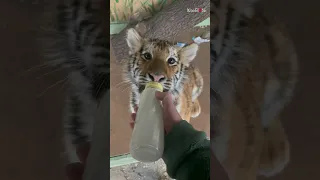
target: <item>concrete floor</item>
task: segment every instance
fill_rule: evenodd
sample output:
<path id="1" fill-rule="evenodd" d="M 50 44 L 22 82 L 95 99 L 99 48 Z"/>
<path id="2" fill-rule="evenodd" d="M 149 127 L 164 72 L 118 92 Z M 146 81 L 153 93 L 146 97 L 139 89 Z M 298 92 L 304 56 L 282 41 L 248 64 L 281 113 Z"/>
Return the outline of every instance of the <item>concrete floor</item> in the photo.
<path id="1" fill-rule="evenodd" d="M 1 119 L 0 132 L 0 142 L 2 146 L 0 153 L 1 164 L 0 169 L 0 179 L 9 180 L 64 180 L 64 176 L 60 156 L 62 149 L 62 134 L 61 111 L 63 106 L 64 94 L 62 83 L 55 86 L 39 97 L 36 96 L 65 76 L 57 72 L 44 76 L 40 76 L 54 69 L 44 68 L 22 74 L 27 69 L 43 63 L 44 61 L 39 54 L 39 48 L 35 45 L 43 9 L 43 1 L 1 0 L 0 5 L 0 46 L 1 52 L 0 81 L 2 85 L 0 92 L 0 115 Z M 283 118 L 292 148 L 292 161 L 283 173 L 271 179 L 278 180 L 320 179 L 319 169 L 320 165 L 319 127 L 320 127 L 318 104 L 320 100 L 319 72 L 320 66 L 318 47 L 320 36 L 319 12 L 320 2 L 312 0 L 299 1 L 273 0 L 265 0 L 266 8 L 285 22 L 288 26 L 296 45 L 300 61 L 301 77 L 297 92 L 292 104 L 283 112 Z M 121 119 L 125 128 L 129 128 L 125 122 L 129 115 Z"/>
<path id="2" fill-rule="evenodd" d="M 166 167 L 163 161 L 159 159 L 159 161 L 152 163 L 140 163 L 140 162 L 132 164 L 122 166 L 118 167 L 113 167 L 115 168 L 110 169 L 110 180 L 173 180 L 168 175 L 166 171 Z"/>

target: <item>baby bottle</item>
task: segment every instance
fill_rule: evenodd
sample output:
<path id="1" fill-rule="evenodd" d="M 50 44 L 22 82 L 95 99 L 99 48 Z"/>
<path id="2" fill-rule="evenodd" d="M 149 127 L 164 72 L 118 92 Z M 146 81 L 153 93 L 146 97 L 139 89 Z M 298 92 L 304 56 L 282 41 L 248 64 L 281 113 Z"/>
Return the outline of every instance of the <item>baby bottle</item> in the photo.
<path id="1" fill-rule="evenodd" d="M 148 82 L 144 90 L 141 94 L 140 99 L 138 111 L 136 116 L 135 123 L 131 139 L 130 148 L 130 152 L 133 158 L 141 162 L 154 162 L 158 160 L 162 157 L 164 146 L 164 129 L 163 120 L 162 107 L 161 103 L 155 96 L 155 91 L 163 91 L 163 88 L 161 84 L 157 82 Z"/>

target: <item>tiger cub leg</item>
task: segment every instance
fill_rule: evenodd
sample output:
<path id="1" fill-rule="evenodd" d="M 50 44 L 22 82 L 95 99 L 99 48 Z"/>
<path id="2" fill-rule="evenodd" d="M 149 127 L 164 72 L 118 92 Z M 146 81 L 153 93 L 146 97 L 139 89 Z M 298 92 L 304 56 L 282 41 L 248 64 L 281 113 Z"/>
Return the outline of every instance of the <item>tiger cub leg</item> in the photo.
<path id="1" fill-rule="evenodd" d="M 261 175 L 268 177 L 275 175 L 280 172 L 285 168 L 289 161 L 290 157 L 290 146 L 286 135 L 283 127 L 282 126 L 281 122 L 279 119 L 275 119 L 274 121 L 269 128 L 265 130 L 264 134 L 265 138 L 263 147 L 262 152 L 260 158 L 260 163 L 259 167 L 258 174 Z"/>
<path id="2" fill-rule="evenodd" d="M 197 69 L 195 69 L 193 73 L 195 81 L 194 85 L 192 92 L 192 100 L 191 117 L 194 118 L 195 118 L 199 116 L 201 112 L 201 108 L 200 104 L 198 100 L 199 95 L 201 94 L 203 90 L 203 86 L 204 82 L 203 83 L 203 78 L 199 70 Z"/>

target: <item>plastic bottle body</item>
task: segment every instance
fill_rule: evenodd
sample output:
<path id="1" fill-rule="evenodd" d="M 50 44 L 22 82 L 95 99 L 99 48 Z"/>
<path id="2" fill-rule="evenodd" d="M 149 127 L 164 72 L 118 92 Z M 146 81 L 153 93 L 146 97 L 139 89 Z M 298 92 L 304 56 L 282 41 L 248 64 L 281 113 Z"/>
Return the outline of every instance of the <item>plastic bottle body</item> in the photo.
<path id="1" fill-rule="evenodd" d="M 156 99 L 155 94 L 156 91 L 162 91 L 162 85 L 160 88 L 158 84 L 152 82 L 151 87 L 147 85 L 145 90 L 142 93 L 140 97 L 139 109 L 138 110 L 132 135 L 130 146 L 130 152 L 133 158 L 139 161 L 144 162 L 152 162 L 156 161 L 162 157 L 164 146 L 164 132 L 163 121 L 162 108 L 160 102 Z"/>

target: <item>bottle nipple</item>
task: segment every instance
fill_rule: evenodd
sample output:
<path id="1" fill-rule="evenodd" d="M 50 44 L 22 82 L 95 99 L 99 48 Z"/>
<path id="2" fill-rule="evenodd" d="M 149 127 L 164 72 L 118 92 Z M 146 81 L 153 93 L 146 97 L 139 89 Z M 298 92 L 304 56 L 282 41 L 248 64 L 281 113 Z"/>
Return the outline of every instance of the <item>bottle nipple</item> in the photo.
<path id="1" fill-rule="evenodd" d="M 145 88 L 154 88 L 162 92 L 163 91 L 163 87 L 161 83 L 155 82 L 151 81 L 153 82 L 149 82 L 147 83 Z"/>

